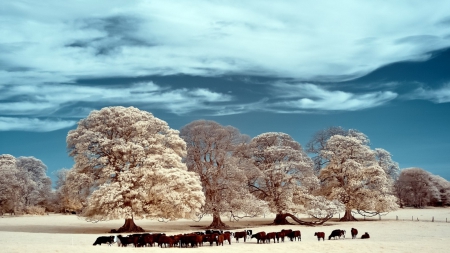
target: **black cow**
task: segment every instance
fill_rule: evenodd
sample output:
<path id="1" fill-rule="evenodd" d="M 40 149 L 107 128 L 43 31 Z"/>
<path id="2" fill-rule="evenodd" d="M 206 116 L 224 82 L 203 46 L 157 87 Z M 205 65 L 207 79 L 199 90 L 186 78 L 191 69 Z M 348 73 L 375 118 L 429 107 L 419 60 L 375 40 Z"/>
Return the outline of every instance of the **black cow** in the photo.
<path id="1" fill-rule="evenodd" d="M 298 230 L 294 230 L 296 231 L 293 231 L 287 234 L 286 236 L 290 238 L 291 242 L 292 241 L 296 240 L 301 241 L 301 232 Z"/>
<path id="2" fill-rule="evenodd" d="M 365 234 L 364 233 L 361 237 L 361 239 L 369 239 L 370 237 L 368 233 L 366 231 Z"/>
<path id="3" fill-rule="evenodd" d="M 97 238 L 93 245 L 93 246 L 98 245 L 100 245 L 105 243 L 109 245 L 110 247 L 114 242 L 114 236 L 101 236 Z"/>
<path id="4" fill-rule="evenodd" d="M 134 236 L 130 237 L 124 237 L 121 235 L 119 235 L 117 236 L 118 240 L 118 246 L 126 247 L 127 246 L 130 244 L 135 244 L 135 240 L 139 238 L 134 239 L 136 238 Z"/>
<path id="5" fill-rule="evenodd" d="M 358 230 L 354 228 L 352 228 L 351 231 L 352 239 L 355 239 L 358 233 Z"/>
<path id="6" fill-rule="evenodd" d="M 336 229 L 338 230 L 333 230 L 329 237 L 329 240 L 331 240 L 332 236 L 335 240 L 337 236 L 338 238 L 339 236 L 339 240 L 341 236 L 344 236 L 345 239 L 345 231 L 343 230 Z"/>

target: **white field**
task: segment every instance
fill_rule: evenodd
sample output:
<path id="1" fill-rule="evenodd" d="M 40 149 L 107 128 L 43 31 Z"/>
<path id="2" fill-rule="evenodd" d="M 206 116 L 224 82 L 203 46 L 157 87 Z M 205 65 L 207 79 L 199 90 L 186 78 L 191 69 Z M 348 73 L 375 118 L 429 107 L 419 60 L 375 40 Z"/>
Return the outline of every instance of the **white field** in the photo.
<path id="1" fill-rule="evenodd" d="M 112 235 L 107 233 L 111 229 L 120 227 L 124 221 L 111 221 L 95 223 L 89 223 L 74 215 L 68 215 L 52 214 L 44 216 L 12 216 L 6 215 L 0 218 L 0 252 L 5 253 L 43 252 L 47 253 L 54 252 L 68 253 L 73 252 L 88 252 L 92 253 L 111 252 L 216 252 L 220 253 L 237 252 L 277 253 L 296 252 L 412 252 L 450 252 L 450 208 L 429 208 L 425 209 L 402 209 L 382 217 L 364 221 L 352 222 L 339 222 L 335 220 L 329 221 L 322 226 L 310 227 L 297 225 L 275 226 L 269 226 L 274 217 L 246 219 L 236 222 L 226 222 L 238 231 L 245 228 L 252 229 L 254 233 L 261 231 L 271 232 L 289 228 L 302 231 L 302 242 L 292 242 L 264 244 L 257 244 L 255 239 L 245 242 L 226 244 L 222 246 L 205 246 L 193 249 L 179 248 L 162 249 L 157 247 L 149 248 L 118 247 L 114 245 L 110 247 L 106 245 L 92 246 L 96 238 L 103 235 Z M 149 232 L 165 232 L 169 234 L 177 234 L 192 231 L 201 231 L 203 226 L 209 225 L 210 219 L 200 221 L 182 220 L 165 223 L 152 220 L 139 220 L 135 222 Z M 327 240 L 318 242 L 314 236 L 314 232 L 325 232 L 327 237 L 333 229 L 343 229 L 347 231 L 347 238 L 339 240 Z M 358 239 L 351 239 L 350 230 L 353 226 L 359 230 Z M 372 238 L 366 240 L 359 239 L 364 232 L 368 232 Z M 435 221 L 431 222 L 433 216 Z"/>

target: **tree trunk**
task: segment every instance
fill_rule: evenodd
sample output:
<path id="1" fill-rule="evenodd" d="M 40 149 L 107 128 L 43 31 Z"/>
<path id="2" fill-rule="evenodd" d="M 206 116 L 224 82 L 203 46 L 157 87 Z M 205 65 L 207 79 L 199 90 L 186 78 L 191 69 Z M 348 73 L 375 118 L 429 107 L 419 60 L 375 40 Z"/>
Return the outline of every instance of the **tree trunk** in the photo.
<path id="1" fill-rule="evenodd" d="M 273 224 L 276 225 L 285 225 L 289 224 L 289 225 L 293 223 L 288 222 L 286 218 L 288 217 L 288 213 L 282 214 L 284 213 L 278 213 L 275 218 Z"/>
<path id="2" fill-rule="evenodd" d="M 229 228 L 226 224 L 222 222 L 221 218 L 219 213 L 213 213 L 213 220 L 211 224 L 206 228 L 210 229 L 212 228 L 216 229 L 220 229 Z"/>
<path id="3" fill-rule="evenodd" d="M 346 209 L 344 216 L 339 220 L 342 221 L 359 221 L 355 218 L 354 218 L 351 212 L 351 209 Z"/>
<path id="4" fill-rule="evenodd" d="M 124 225 L 117 230 L 112 230 L 110 231 L 116 233 L 131 232 L 145 232 L 145 230 L 135 224 L 133 219 L 125 219 L 125 221 Z"/>
<path id="5" fill-rule="evenodd" d="M 301 225 L 312 226 L 321 225 L 333 217 L 332 215 L 328 216 L 327 217 L 318 219 L 314 221 L 305 221 L 298 219 L 295 215 L 288 213 L 278 213 L 275 218 L 273 224 L 275 225 L 279 225 L 294 224 L 287 221 L 287 217 L 289 217 L 298 224 Z"/>

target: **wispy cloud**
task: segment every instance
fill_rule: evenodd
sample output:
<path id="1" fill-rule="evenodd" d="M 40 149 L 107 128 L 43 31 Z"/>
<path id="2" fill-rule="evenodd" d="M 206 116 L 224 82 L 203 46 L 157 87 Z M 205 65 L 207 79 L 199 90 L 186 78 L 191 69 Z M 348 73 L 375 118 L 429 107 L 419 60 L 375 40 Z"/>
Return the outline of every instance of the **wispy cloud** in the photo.
<path id="1" fill-rule="evenodd" d="M 196 88 L 190 89 L 186 88 L 174 89 L 165 88 L 157 85 L 152 82 L 143 82 L 124 87 L 118 87 L 98 86 L 92 87 L 76 85 L 55 85 L 51 84 L 29 85 L 8 85 L 0 86 L 0 110 L 2 115 L 33 115 L 48 116 L 66 106 L 71 106 L 75 103 L 91 103 L 107 105 L 117 104 L 150 105 L 155 108 L 164 109 L 176 114 L 180 114 L 203 108 L 205 103 L 223 102 L 232 100 L 232 96 L 211 91 L 207 89 Z"/>
<path id="2" fill-rule="evenodd" d="M 323 111 L 333 111 L 337 110 L 354 111 L 370 108 L 382 105 L 396 98 L 397 94 L 390 91 L 382 91 L 366 93 L 354 93 L 335 90 L 328 90 L 320 86 L 308 83 L 290 84 L 282 83 L 278 82 L 273 85 L 273 92 L 283 99 L 283 101 L 273 103 L 273 108 L 279 108 L 283 112 L 291 110 L 303 110 L 304 112 L 308 112 L 312 110 Z"/>
<path id="3" fill-rule="evenodd" d="M 410 99 L 416 99 L 429 100 L 435 103 L 446 103 L 450 102 L 450 83 L 445 83 L 441 88 L 435 89 L 425 88 L 421 87 L 413 91 L 412 93 L 405 95 L 405 98 Z"/>
<path id="4" fill-rule="evenodd" d="M 0 117 L 0 131 L 24 131 L 43 132 L 47 132 L 70 127 L 75 125 L 77 121 L 69 120 L 42 119 L 36 118 L 24 118 L 4 117 Z"/>

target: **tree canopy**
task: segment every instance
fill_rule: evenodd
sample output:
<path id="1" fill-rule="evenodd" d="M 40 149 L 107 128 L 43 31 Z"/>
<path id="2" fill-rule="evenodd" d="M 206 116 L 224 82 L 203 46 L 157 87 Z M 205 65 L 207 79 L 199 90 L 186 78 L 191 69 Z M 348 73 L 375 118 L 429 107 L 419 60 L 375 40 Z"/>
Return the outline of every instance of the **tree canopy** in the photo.
<path id="1" fill-rule="evenodd" d="M 346 206 L 346 211 L 345 216 L 340 220 L 355 220 L 350 211 L 355 210 L 368 212 L 373 210 L 377 213 L 392 211 L 397 208 L 396 197 L 392 195 L 392 181 L 386 172 L 379 164 L 376 158 L 376 152 L 372 150 L 365 144 L 369 141 L 356 137 L 350 136 L 334 135 L 328 140 L 325 148 L 321 151 L 321 155 L 330 162 L 320 171 L 319 178 L 322 184 L 322 193 L 330 200 L 336 199 Z"/>
<path id="2" fill-rule="evenodd" d="M 40 160 L 33 157 L 21 157 L 15 158 L 14 156 L 5 154 L 6 155 L 0 155 L 0 212 L 22 213 L 39 214 L 43 214 L 49 206 L 48 200 L 49 201 L 51 193 L 51 180 L 46 174 L 47 168 L 45 164 Z"/>
<path id="3" fill-rule="evenodd" d="M 270 132 L 259 135 L 252 139 L 250 146 L 250 154 L 253 162 L 259 173 L 254 175 L 249 181 L 249 187 L 253 194 L 268 203 L 271 211 L 277 214 L 277 218 L 273 221 L 277 224 L 284 224 L 288 222 L 285 219 L 287 213 L 307 213 L 317 218 L 321 218 L 323 222 L 331 218 L 333 214 L 339 211 L 338 203 L 333 203 L 320 196 L 314 194 L 319 187 L 319 182 L 313 171 L 313 162 L 306 154 L 299 143 L 294 140 L 288 134 L 276 132 Z M 299 224 L 308 224 L 301 221 L 297 221 Z"/>
<path id="4" fill-rule="evenodd" d="M 192 172 L 188 172 L 185 164 L 181 160 L 186 154 L 186 144 L 179 136 L 179 131 L 170 128 L 166 122 L 155 117 L 151 113 L 132 107 L 118 107 L 105 107 L 98 111 L 92 111 L 87 118 L 80 120 L 76 129 L 68 132 L 67 143 L 69 154 L 76 161 L 73 167 L 69 172 L 65 180 L 72 197 L 79 199 L 82 209 L 80 214 L 90 220 L 127 219 L 121 231 L 137 231 L 142 230 L 134 226 L 133 218 L 161 218 L 170 219 L 194 217 L 204 203 L 204 196 L 198 175 Z"/>
<path id="5" fill-rule="evenodd" d="M 263 213 L 266 209 L 266 203 L 257 199 L 248 191 L 247 185 L 248 175 L 252 170 L 252 164 L 239 153 L 245 149 L 250 137 L 240 133 L 236 128 L 229 126 L 222 126 L 215 121 L 199 120 L 190 123 L 182 128 L 181 133 L 181 137 L 187 142 L 187 153 L 186 162 L 188 170 L 199 174 L 202 184 L 206 199 L 205 204 L 202 209 L 202 214 L 213 214 L 213 220 L 210 226 L 212 228 L 222 228 L 227 226 L 221 221 L 220 214 L 237 215 L 252 216 Z"/>

